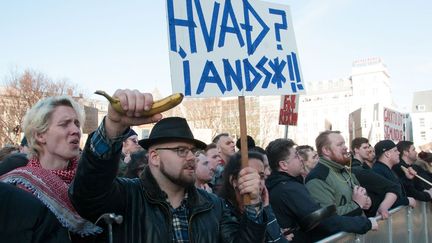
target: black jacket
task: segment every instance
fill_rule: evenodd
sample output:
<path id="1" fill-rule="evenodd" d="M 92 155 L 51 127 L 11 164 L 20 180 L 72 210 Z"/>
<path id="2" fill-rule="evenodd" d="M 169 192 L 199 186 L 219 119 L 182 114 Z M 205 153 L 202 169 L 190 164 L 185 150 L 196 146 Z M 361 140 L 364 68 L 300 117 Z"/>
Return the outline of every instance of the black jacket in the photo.
<path id="1" fill-rule="evenodd" d="M 392 170 L 396 173 L 399 178 L 400 181 L 404 187 L 407 195 L 408 197 L 412 197 L 416 199 L 416 200 L 425 201 L 431 201 L 431 196 L 426 192 L 420 189 L 416 188 L 414 181 L 416 179 L 408 179 L 402 169 L 401 166 L 403 166 L 407 168 L 411 166 L 401 159 L 399 163 L 397 165 L 393 166 Z"/>
<path id="2" fill-rule="evenodd" d="M 147 167 L 141 179 L 116 178 L 120 151 L 116 151 L 113 156 L 105 160 L 99 159 L 93 155 L 89 147 L 91 136 L 90 135 L 80 161 L 74 181 L 69 189 L 69 196 L 75 208 L 84 217 L 94 220 L 103 213 L 114 213 L 124 215 L 124 220 L 122 224 L 113 226 L 114 242 L 131 242 L 135 243 L 142 242 L 172 242 L 172 216 L 164 193 L 160 188 Z M 189 231 L 189 242 L 264 242 L 266 224 L 256 224 L 244 216 L 239 223 L 224 201 L 213 194 L 197 189 L 193 186 L 188 189 Z"/>
<path id="3" fill-rule="evenodd" d="M 430 182 L 432 182 L 432 173 L 431 173 L 420 166 L 416 164 L 412 164 L 411 167 L 416 171 L 418 175 L 427 180 Z M 428 190 L 432 188 L 432 186 L 427 183 L 416 177 L 413 180 L 416 188 L 421 191 L 426 190 Z"/>
<path id="4" fill-rule="evenodd" d="M 304 217 L 321 208 L 318 203 L 313 200 L 306 188 L 301 178 L 295 178 L 284 172 L 273 172 L 267 179 L 266 184 L 269 191 L 270 202 L 281 228 L 295 228 L 299 227 L 299 223 Z M 300 229 L 294 233 L 294 242 L 306 242 L 315 241 L 340 231 L 363 234 L 371 229 L 371 223 L 366 217 L 360 216 L 343 216 L 335 215 L 321 221 L 321 224 L 310 232 L 305 232 Z"/>
<path id="5" fill-rule="evenodd" d="M 405 189 L 399 179 L 397 175 L 385 164 L 379 161 L 376 161 L 373 166 L 372 170 L 376 173 L 395 183 L 396 183 L 400 186 L 401 190 L 401 192 L 400 196 L 393 205 L 394 207 L 404 205 L 409 205 L 409 202 Z"/>
<path id="6" fill-rule="evenodd" d="M 18 242 L 22 243 L 39 242 L 49 243 L 60 242 L 70 242 L 70 241 L 67 229 L 63 227 L 51 211 L 30 193 L 16 187 L 12 185 L 0 182 L 0 242 Z"/>
<path id="7" fill-rule="evenodd" d="M 365 163 L 362 164 L 359 160 L 353 158 L 352 163 L 352 170 L 355 175 L 360 183 L 360 185 L 366 189 L 369 197 L 371 198 L 372 204 L 371 208 L 365 211 L 366 215 L 369 217 L 375 217 L 378 209 L 381 203 L 385 199 L 385 194 L 390 192 L 396 194 L 399 198 L 401 195 L 401 189 L 400 185 L 395 183 L 376 173 Z M 395 203 L 393 207 L 397 206 Z"/>
<path id="8" fill-rule="evenodd" d="M 3 161 L 0 161 L 0 176 L 9 172 L 17 168 L 22 167 L 27 165 L 28 161 L 26 154 L 20 153 L 13 153 L 15 154 L 11 154 L 5 157 Z"/>

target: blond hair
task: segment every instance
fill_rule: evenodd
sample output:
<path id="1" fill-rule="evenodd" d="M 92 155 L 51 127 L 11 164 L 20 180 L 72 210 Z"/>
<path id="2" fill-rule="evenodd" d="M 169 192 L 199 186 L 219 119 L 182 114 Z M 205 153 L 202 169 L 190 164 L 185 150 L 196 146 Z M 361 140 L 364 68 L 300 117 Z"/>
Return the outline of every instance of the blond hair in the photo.
<path id="1" fill-rule="evenodd" d="M 48 130 L 51 120 L 51 116 L 55 109 L 59 106 L 67 106 L 73 108 L 77 115 L 79 121 L 82 127 L 85 118 L 85 114 L 83 108 L 75 101 L 71 97 L 67 96 L 55 96 L 53 97 L 49 97 L 39 101 L 28 110 L 23 118 L 23 122 L 22 126 L 24 131 L 25 137 L 27 138 L 29 150 L 28 155 L 29 158 L 38 157 L 42 151 L 42 147 L 36 140 L 36 135 L 44 133 Z"/>

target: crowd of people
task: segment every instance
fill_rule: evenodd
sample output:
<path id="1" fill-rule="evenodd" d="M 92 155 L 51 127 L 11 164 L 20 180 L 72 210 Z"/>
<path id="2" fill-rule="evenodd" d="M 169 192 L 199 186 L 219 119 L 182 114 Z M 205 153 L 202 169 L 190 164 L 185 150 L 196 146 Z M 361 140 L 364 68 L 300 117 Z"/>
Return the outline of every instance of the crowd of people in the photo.
<path id="1" fill-rule="evenodd" d="M 219 133 L 209 145 L 195 138 L 185 118 L 176 117 L 163 118 L 160 113 L 147 118 L 140 115 L 141 111 L 149 109 L 153 102 L 152 94 L 132 90 L 117 90 L 114 94 L 120 101 L 125 113 L 121 115 L 109 105 L 108 112 L 97 129 L 89 135 L 84 148 L 80 148 L 81 128 L 85 115 L 83 109 L 68 96 L 50 97 L 40 101 L 27 112 L 23 120 L 24 139 L 19 146 L 6 146 L 0 150 L 0 241 L 5 242 L 305 242 L 312 242 L 342 231 L 363 234 L 371 230 L 379 230 L 375 217 L 385 220 L 389 217 L 389 210 L 401 205 L 416 207 L 416 201 L 432 201 L 432 187 L 417 177 L 432 181 L 432 154 L 425 152 L 417 154 L 413 142 L 383 140 L 372 146 L 366 138 L 360 137 L 352 139 L 350 149 L 339 131 L 324 131 L 317 135 L 314 145 L 297 145 L 292 139 L 276 138 L 263 148 L 256 145 L 253 137 L 247 136 L 247 148 L 243 148 L 229 133 Z M 136 132 L 130 127 L 156 122 L 148 138 L 139 140 Z M 242 149 L 247 149 L 248 166 L 242 168 Z"/>

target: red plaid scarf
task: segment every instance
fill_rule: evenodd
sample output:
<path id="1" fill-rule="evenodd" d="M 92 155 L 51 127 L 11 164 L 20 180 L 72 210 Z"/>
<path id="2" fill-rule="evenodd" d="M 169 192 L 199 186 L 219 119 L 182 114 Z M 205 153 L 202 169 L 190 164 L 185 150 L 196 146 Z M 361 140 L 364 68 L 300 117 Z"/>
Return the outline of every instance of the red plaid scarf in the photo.
<path id="1" fill-rule="evenodd" d="M 62 170 L 48 170 L 52 173 L 56 175 L 62 179 L 65 183 L 69 185 L 74 177 L 76 173 L 77 163 L 77 159 L 71 159 L 66 169 Z M 42 168 L 39 159 L 35 158 L 31 159 L 27 165 L 29 167 L 35 167 Z"/>
<path id="2" fill-rule="evenodd" d="M 30 192 L 38 198 L 45 205 L 51 210 L 63 226 L 69 230 L 82 236 L 99 233 L 103 230 L 101 228 L 84 219 L 76 212 L 71 203 L 68 196 L 68 187 L 72 180 L 76 172 L 77 163 L 77 159 L 71 160 L 68 166 L 65 170 L 47 170 L 42 168 L 39 160 L 35 159 L 31 159 L 27 165 L 27 166 L 18 168 L 4 175 L 0 176 L 0 181 L 16 185 L 21 188 Z"/>

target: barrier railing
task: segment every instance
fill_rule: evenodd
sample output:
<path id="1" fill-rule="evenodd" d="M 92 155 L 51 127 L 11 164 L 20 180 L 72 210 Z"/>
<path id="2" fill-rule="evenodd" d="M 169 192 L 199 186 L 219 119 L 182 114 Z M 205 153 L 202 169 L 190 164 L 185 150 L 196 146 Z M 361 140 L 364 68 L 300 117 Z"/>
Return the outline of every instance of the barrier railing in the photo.
<path id="1" fill-rule="evenodd" d="M 320 241 L 320 243 L 335 242 L 349 242 L 362 243 L 377 242 L 382 243 L 391 242 L 395 243 L 399 242 L 404 243 L 412 243 L 423 242 L 428 243 L 432 236 L 432 212 L 431 203 L 417 201 L 417 206 L 413 209 L 406 206 L 396 208 L 390 211 L 390 217 L 386 220 L 382 220 L 381 217 L 376 217 L 379 227 L 377 231 L 370 231 L 366 234 L 362 235 L 343 232 L 332 235 Z"/>

